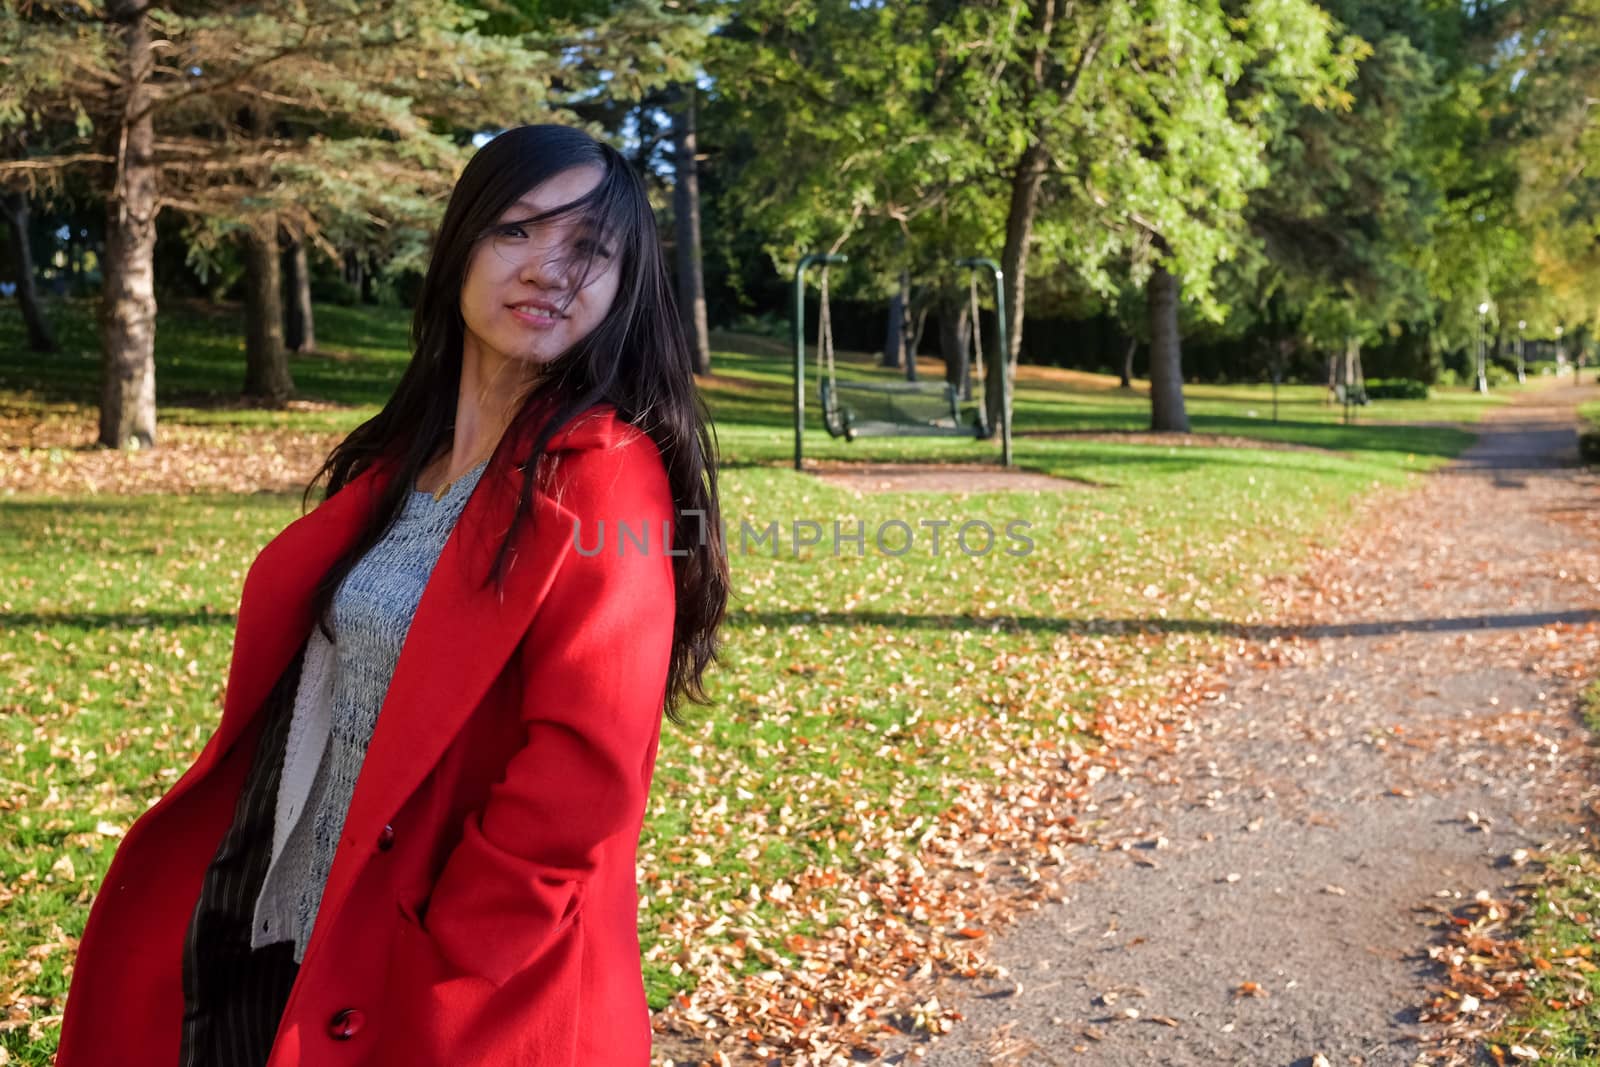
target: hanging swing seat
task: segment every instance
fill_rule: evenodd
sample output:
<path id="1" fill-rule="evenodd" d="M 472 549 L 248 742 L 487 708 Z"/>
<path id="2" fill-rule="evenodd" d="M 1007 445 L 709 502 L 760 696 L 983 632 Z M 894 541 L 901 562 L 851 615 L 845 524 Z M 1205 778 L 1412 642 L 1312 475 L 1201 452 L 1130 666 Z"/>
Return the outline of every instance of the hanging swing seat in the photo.
<path id="1" fill-rule="evenodd" d="M 942 382 L 846 382 L 824 376 L 819 380 L 821 410 L 825 427 L 831 436 L 852 440 L 858 437 L 891 436 L 922 436 L 987 437 L 988 431 L 983 406 L 976 405 L 963 412 L 958 387 Z"/>
<path id="2" fill-rule="evenodd" d="M 818 332 L 819 398 L 824 427 L 831 436 L 853 442 L 857 437 L 915 436 L 988 437 L 990 432 L 983 402 L 963 413 L 960 387 L 949 383 L 910 381 L 880 382 L 840 381 L 837 377 L 830 308 L 828 267 L 824 265 L 821 276 Z M 975 366 L 983 372 L 982 350 L 978 327 L 978 301 L 975 275 L 970 286 L 970 309 Z"/>
<path id="3" fill-rule="evenodd" d="M 971 349 L 956 351 L 959 386 L 940 381 L 894 381 L 865 374 L 842 382 L 838 376 L 829 293 L 829 265 L 848 262 L 848 257 L 831 251 L 805 253 L 795 269 L 793 291 L 794 470 L 804 472 L 803 441 L 806 430 L 806 271 L 814 265 L 821 265 L 816 344 L 819 398 L 824 429 L 834 438 L 935 436 L 985 440 L 998 433 L 1002 444 L 1001 463 L 1008 468 L 1012 465 L 1011 392 L 1007 361 L 997 355 L 1006 352 L 1006 313 L 1002 270 L 994 260 L 972 257 L 955 260 L 954 267 L 969 270 L 967 321 Z M 978 268 L 988 269 L 994 284 L 996 338 L 994 368 L 984 357 L 983 332 L 977 280 Z M 906 371 L 914 373 L 915 363 L 908 363 Z"/>

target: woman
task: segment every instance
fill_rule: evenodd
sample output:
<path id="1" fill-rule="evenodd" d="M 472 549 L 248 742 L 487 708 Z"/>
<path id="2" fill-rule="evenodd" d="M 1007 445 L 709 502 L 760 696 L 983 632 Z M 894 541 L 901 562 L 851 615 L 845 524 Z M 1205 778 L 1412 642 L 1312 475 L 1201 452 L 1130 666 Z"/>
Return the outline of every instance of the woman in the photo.
<path id="1" fill-rule="evenodd" d="M 727 595 L 711 436 L 700 414 L 645 191 L 620 155 L 577 130 L 539 125 L 511 130 L 485 145 L 464 170 L 439 230 L 414 321 L 414 357 L 388 405 L 335 449 L 323 467 L 328 497 L 264 548 L 245 581 L 222 722 L 195 764 L 128 832 L 93 905 L 73 976 L 57 1062 L 63 1066 L 647 1064 L 650 1040 L 636 932 L 635 857 L 664 709 L 700 701 Z"/>

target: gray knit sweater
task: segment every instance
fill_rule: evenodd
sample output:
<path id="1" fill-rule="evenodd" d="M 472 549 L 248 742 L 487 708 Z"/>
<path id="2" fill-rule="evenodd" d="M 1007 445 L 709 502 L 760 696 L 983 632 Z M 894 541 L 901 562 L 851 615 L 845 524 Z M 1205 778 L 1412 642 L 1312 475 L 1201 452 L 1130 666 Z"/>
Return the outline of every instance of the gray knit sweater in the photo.
<path id="1" fill-rule="evenodd" d="M 413 492 L 392 528 L 352 569 L 334 595 L 332 616 L 333 644 L 315 628 L 308 644 L 287 745 L 275 819 L 273 857 L 256 904 L 251 943 L 257 946 L 293 939 L 296 963 L 303 959 L 365 755 L 415 611 L 444 545 L 485 467 L 482 463 L 452 485 L 437 502 L 429 492 Z"/>

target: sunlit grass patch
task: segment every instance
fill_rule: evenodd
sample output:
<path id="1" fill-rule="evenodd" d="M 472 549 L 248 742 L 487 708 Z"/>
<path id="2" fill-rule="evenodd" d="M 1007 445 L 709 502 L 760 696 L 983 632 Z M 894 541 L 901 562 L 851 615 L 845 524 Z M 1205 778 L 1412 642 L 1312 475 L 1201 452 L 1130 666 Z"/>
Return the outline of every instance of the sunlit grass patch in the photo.
<path id="1" fill-rule="evenodd" d="M 1600 860 L 1591 851 L 1577 850 L 1538 857 L 1543 869 L 1524 900 L 1525 908 L 1517 925 L 1509 965 L 1522 979 L 1511 1011 L 1485 1039 L 1485 1048 L 1497 1064 L 1530 1062 L 1586 1066 L 1600 1061 L 1600 952 Z M 1600 682 L 1595 682 L 1583 693 L 1581 711 L 1589 730 L 1600 732 Z"/>
<path id="2" fill-rule="evenodd" d="M 1595 1001 L 1600 992 L 1600 960 L 1596 945 L 1600 916 L 1600 862 L 1589 852 L 1576 852 L 1543 858 L 1545 869 L 1522 921 L 1520 961 L 1527 979 L 1515 1008 L 1485 1043 L 1496 1063 L 1532 1062 L 1587 1066 L 1600 1060 L 1600 1008 Z"/>

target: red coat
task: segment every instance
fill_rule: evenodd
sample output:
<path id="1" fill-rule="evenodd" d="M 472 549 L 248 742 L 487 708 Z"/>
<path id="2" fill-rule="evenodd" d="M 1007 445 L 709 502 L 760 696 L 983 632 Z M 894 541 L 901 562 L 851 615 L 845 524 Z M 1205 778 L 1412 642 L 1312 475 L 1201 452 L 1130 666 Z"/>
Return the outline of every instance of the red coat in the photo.
<path id="1" fill-rule="evenodd" d="M 650 1033 L 637 938 L 636 852 L 657 747 L 674 620 L 673 565 L 662 539 L 674 507 L 663 463 L 651 439 L 601 407 L 559 435 L 551 450 L 562 451 L 555 493 L 537 495 L 531 524 L 524 524 L 502 594 L 482 582 L 509 521 L 520 475 L 504 447 L 481 478 L 426 587 L 377 721 L 302 965 L 281 1022 L 269 1065 L 643 1065 L 649 1061 Z M 383 475 L 369 472 L 282 532 L 262 551 L 245 580 L 222 720 L 193 767 L 127 832 L 95 900 L 78 953 L 60 1041 L 59 1067 L 175 1067 L 181 1037 L 183 942 L 205 871 L 231 819 L 265 718 L 257 712 L 310 631 L 313 585 L 358 532 Z M 617 519 L 628 523 L 632 539 L 615 538 Z"/>

